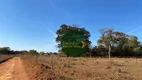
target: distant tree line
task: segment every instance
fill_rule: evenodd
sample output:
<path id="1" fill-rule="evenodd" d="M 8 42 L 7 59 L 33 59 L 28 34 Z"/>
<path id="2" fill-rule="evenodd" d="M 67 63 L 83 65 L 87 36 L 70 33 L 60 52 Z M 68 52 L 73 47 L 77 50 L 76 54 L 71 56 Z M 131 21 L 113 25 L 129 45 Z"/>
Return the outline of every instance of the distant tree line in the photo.
<path id="1" fill-rule="evenodd" d="M 139 42 L 137 37 L 135 36 L 126 34 L 126 33 L 115 31 L 112 29 L 100 29 L 100 31 L 101 35 L 99 40 L 97 41 L 98 45 L 99 46 L 93 46 L 95 47 L 91 48 L 91 56 L 100 56 L 104 57 L 108 56 L 109 46 L 110 48 L 110 55 L 114 57 L 142 57 L 142 46 L 141 42 Z"/>
<path id="2" fill-rule="evenodd" d="M 89 37 L 91 36 L 89 32 L 90 31 L 88 31 L 84 28 L 80 28 L 80 29 L 83 29 L 85 33 L 84 35 L 87 35 L 87 39 L 89 44 L 88 45 L 88 52 L 86 52 L 83 56 L 100 57 L 106 57 L 110 56 L 115 57 L 142 57 L 142 44 L 139 40 L 138 42 L 138 37 L 136 36 L 130 35 L 123 32 L 115 31 L 112 29 L 107 28 L 101 29 L 99 31 L 101 35 L 99 39 L 98 41 L 97 39 L 97 45 L 92 47 L 91 46 L 91 40 L 90 42 Z M 59 51 L 62 52 L 62 47 L 60 46 L 61 44 L 62 37 L 64 34 L 65 33 L 72 30 L 73 29 L 79 29 L 79 28 L 78 26 L 74 25 L 72 26 L 64 24 L 62 25 L 61 25 L 59 29 L 58 29 L 56 33 L 57 35 L 56 42 L 58 43 Z M 68 37 L 70 37 L 69 35 Z"/>
<path id="3" fill-rule="evenodd" d="M 14 54 L 12 55 L 17 54 L 21 54 L 25 52 L 26 51 L 15 51 L 10 49 L 10 47 L 1 47 L 0 50 L 0 54 L 5 54 L 9 55 Z"/>
<path id="4" fill-rule="evenodd" d="M 138 42 L 138 37 L 136 36 L 130 35 L 123 32 L 116 31 L 112 29 L 104 28 L 106 29 L 101 29 L 99 30 L 100 34 L 101 34 L 99 39 L 97 40 L 97 44 L 99 45 L 93 46 L 91 48 L 91 40 L 90 42 L 89 37 L 91 36 L 89 32 L 90 31 L 88 31 L 84 28 L 79 29 L 79 27 L 74 25 L 75 26 L 69 26 L 65 24 L 61 25 L 60 29 L 56 31 L 57 36 L 56 40 L 57 44 L 58 42 L 59 52 L 62 53 L 62 48 L 60 43 L 62 39 L 62 37 L 66 32 L 71 30 L 76 29 L 84 31 L 85 34 L 83 35 L 86 35 L 86 39 L 88 42 L 88 52 L 84 53 L 83 57 L 84 56 L 97 57 L 109 57 L 107 56 L 116 57 L 142 57 L 142 44 L 139 40 Z M 4 47 L 0 48 L 0 54 L 22 54 L 26 53 L 24 54 L 40 55 L 38 54 L 43 55 L 48 55 L 53 54 L 57 55 L 59 53 L 53 52 L 37 52 L 36 50 L 22 51 L 16 51 L 12 50 L 8 47 Z"/>
<path id="5" fill-rule="evenodd" d="M 1 47 L 0 50 L 0 54 L 13 55 L 19 54 L 23 54 L 36 55 L 48 55 L 52 54 L 57 55 L 59 53 L 53 52 L 38 52 L 35 50 L 28 50 L 30 51 L 25 50 L 21 51 L 11 50 L 10 47 Z"/>

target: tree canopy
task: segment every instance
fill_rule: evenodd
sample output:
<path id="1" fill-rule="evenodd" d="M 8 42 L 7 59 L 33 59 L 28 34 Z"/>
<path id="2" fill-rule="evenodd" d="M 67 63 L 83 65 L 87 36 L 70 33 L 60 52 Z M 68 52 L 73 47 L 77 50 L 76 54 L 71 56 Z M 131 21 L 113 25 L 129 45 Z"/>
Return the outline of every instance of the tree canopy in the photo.
<path id="1" fill-rule="evenodd" d="M 99 40 L 97 41 L 98 45 L 98 50 L 101 50 L 101 53 L 99 51 L 99 53 L 96 51 L 97 54 L 100 54 L 98 53 L 102 54 L 103 52 L 107 57 L 106 49 L 108 52 L 108 46 L 112 47 L 111 48 L 111 55 L 114 56 L 134 56 L 141 52 L 140 47 L 141 49 L 140 42 L 139 43 L 138 38 L 135 36 L 126 34 L 122 32 L 115 31 L 112 29 L 101 29 L 100 31 L 101 35 Z M 104 50 L 101 49 L 105 48 L 104 49 Z M 96 47 L 94 48 L 96 49 Z"/>
<path id="2" fill-rule="evenodd" d="M 88 52 L 90 44 L 91 44 L 91 41 L 89 41 L 90 33 L 84 28 L 80 28 L 76 26 L 70 26 L 63 24 L 62 26 L 61 24 L 59 31 L 58 29 L 56 33 L 57 35 L 56 41 L 58 44 L 58 48 L 59 46 L 60 50 L 66 54 L 68 55 L 66 56 L 80 56 L 84 53 Z M 82 48 L 78 46 L 80 45 L 81 46 L 83 42 L 87 44 L 86 47 Z M 62 46 L 66 44 L 67 44 L 66 46 L 68 47 L 66 47 Z M 69 47 L 68 45 L 70 45 L 70 49 Z"/>

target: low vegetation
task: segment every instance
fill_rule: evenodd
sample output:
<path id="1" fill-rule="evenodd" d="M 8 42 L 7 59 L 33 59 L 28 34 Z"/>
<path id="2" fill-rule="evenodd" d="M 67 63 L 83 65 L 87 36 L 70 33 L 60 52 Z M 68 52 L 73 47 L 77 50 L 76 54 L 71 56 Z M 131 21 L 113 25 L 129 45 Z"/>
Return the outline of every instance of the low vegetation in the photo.
<path id="1" fill-rule="evenodd" d="M 67 57 L 60 57 L 56 55 L 44 56 L 45 55 L 35 56 L 25 55 L 23 56 L 22 57 L 24 62 L 27 67 L 28 67 L 27 70 L 33 80 L 37 79 L 40 80 L 140 80 L 142 79 L 141 75 L 142 75 L 141 69 L 142 63 L 141 65 L 142 59 L 138 58 L 113 58 L 110 60 L 107 58 L 87 58 L 79 57 L 75 58 Z"/>

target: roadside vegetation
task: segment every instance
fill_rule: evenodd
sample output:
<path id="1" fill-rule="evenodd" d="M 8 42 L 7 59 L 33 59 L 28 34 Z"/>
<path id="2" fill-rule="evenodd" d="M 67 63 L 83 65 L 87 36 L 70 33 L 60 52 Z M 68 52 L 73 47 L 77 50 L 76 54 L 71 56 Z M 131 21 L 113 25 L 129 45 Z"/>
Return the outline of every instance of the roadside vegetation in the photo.
<path id="1" fill-rule="evenodd" d="M 100 58 L 82 57 L 61 57 L 57 55 L 53 55 L 53 54 L 51 55 L 38 55 L 40 56 L 33 55 L 35 56 L 27 55 L 21 56 L 21 58 L 23 61 L 26 67 L 26 69 L 29 74 L 30 77 L 31 75 L 31 80 L 140 80 L 142 79 L 141 75 L 142 75 L 141 69 L 142 63 L 141 65 L 142 59 L 140 58 L 111 58 L 111 60 L 110 60 L 107 58 Z"/>

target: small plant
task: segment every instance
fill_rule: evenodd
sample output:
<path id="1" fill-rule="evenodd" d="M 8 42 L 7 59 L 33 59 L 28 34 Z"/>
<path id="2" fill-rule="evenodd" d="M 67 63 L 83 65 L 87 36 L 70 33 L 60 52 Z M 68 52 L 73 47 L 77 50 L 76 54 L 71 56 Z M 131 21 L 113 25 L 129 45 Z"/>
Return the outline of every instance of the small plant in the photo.
<path id="1" fill-rule="evenodd" d="M 72 66 L 68 64 L 64 64 L 64 67 L 72 68 Z"/>
<path id="2" fill-rule="evenodd" d="M 71 63 L 71 65 L 76 65 L 76 63 Z"/>

